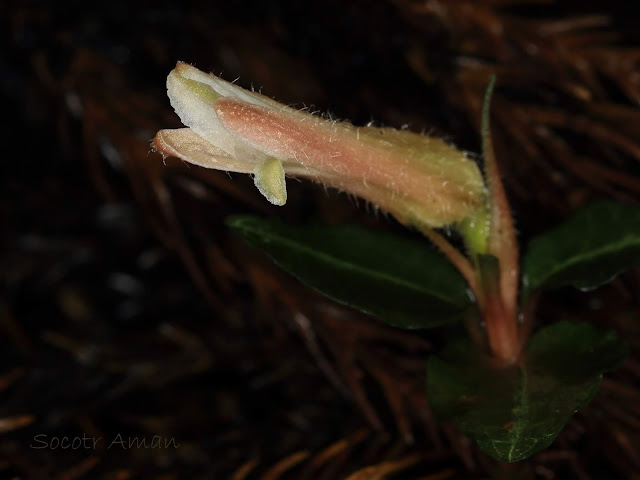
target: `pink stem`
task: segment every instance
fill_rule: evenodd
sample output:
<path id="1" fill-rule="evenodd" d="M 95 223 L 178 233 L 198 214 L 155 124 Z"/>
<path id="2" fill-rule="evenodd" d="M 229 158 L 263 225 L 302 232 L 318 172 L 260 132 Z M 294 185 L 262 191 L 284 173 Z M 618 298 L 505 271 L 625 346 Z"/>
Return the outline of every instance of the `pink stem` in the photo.
<path id="1" fill-rule="evenodd" d="M 478 290 L 478 286 L 474 270 L 470 262 L 462 253 L 452 246 L 450 242 L 443 236 L 434 230 L 429 228 L 424 228 L 420 230 L 447 258 L 459 271 L 467 281 L 472 291 L 476 297 L 477 301 L 480 301 L 480 296 Z"/>
<path id="2" fill-rule="evenodd" d="M 486 93 L 483 110 L 482 133 L 485 174 L 490 195 L 491 209 L 491 220 L 488 247 L 488 252 L 499 259 L 499 295 L 490 295 L 486 312 L 487 330 L 490 345 L 495 354 L 502 358 L 508 359 L 520 348 L 517 329 L 517 307 L 519 268 L 519 251 L 511 212 L 502 181 L 490 133 L 489 105 L 496 77 L 492 77 Z M 500 309 L 496 304 L 501 299 Z"/>
<path id="3" fill-rule="evenodd" d="M 488 88 L 483 113 L 483 126 L 482 131 L 484 160 L 485 164 L 485 173 L 490 194 L 491 208 L 491 221 L 489 239 L 489 252 L 500 260 L 500 273 L 501 293 L 507 315 L 515 318 L 517 307 L 518 279 L 519 271 L 519 252 L 512 215 L 501 178 L 499 167 L 496 159 L 493 144 L 490 133 L 489 109 L 487 104 L 492 94 L 495 78 L 492 79 Z"/>

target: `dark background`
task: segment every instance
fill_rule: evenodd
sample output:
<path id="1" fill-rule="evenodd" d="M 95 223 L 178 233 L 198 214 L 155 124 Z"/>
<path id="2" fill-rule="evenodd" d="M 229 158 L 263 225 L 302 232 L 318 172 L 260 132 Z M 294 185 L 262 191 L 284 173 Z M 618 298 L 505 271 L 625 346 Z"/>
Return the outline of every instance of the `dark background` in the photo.
<path id="1" fill-rule="evenodd" d="M 207 171 L 150 153 L 148 143 L 158 129 L 179 126 L 166 98 L 165 77 L 179 59 L 285 102 L 349 120 L 432 132 L 471 152 L 479 152 L 479 104 L 491 72 L 500 79 L 492 108 L 496 146 L 523 245 L 591 198 L 612 198 L 632 204 L 640 203 L 640 36 L 631 2 L 407 0 L 284 1 L 94 3 L 4 2 L 0 5 L 0 82 L 2 158 L 0 165 L 0 478 L 129 478 L 340 479 L 359 471 L 366 480 L 388 467 L 400 479 L 486 478 L 496 472 L 506 478 L 639 478 L 640 466 L 640 286 L 638 271 L 623 275 L 610 286 L 586 294 L 567 289 L 552 293 L 542 301 L 538 323 L 577 318 L 616 330 L 631 343 L 632 355 L 619 371 L 607 377 L 595 402 L 574 418 L 551 448 L 527 462 L 503 471 L 448 425 L 434 422 L 421 390 L 426 357 L 443 342 L 439 332 L 405 334 L 332 304 L 298 284 L 228 233 L 223 219 L 236 212 L 278 216 L 291 221 L 353 222 L 403 232 L 390 218 L 370 214 L 349 197 L 305 182 L 288 181 L 289 202 L 280 209 L 267 204 L 247 177 Z M 104 437 L 98 449 L 33 449 L 35 435 Z M 175 438 L 179 448 L 156 449 L 105 447 L 117 436 Z"/>

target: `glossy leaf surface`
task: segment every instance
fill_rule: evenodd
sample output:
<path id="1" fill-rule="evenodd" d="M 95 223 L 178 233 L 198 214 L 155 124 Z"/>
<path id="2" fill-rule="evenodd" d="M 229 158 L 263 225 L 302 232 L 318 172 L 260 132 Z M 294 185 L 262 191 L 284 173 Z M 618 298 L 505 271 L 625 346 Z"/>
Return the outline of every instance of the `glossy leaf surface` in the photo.
<path id="1" fill-rule="evenodd" d="M 426 328 L 458 321 L 473 304 L 467 290 L 467 283 L 454 267 L 441 254 L 428 244 L 381 232 L 376 232 L 353 226 L 318 226 L 306 227 L 286 225 L 279 221 L 239 215 L 229 220 L 228 224 L 250 244 L 264 251 L 282 268 L 306 284 L 337 301 L 376 316 L 388 324 L 404 328 Z"/>
<path id="2" fill-rule="evenodd" d="M 552 288 L 571 285 L 581 289 L 591 289 L 609 281 L 624 270 L 640 264 L 640 208 L 607 201 L 602 201 L 585 206 L 578 211 L 567 221 L 553 230 L 532 240 L 524 258 L 523 267 L 523 276 L 526 293 L 545 288 Z"/>

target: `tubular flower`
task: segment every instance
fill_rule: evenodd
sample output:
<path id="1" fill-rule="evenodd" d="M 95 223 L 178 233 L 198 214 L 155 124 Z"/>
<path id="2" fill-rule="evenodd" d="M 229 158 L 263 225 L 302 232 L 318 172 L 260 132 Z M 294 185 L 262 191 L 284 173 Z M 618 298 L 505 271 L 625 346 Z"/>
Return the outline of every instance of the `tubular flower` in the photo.
<path id="1" fill-rule="evenodd" d="M 439 139 L 390 128 L 356 127 L 348 123 L 328 120 L 290 108 L 255 92 L 248 91 L 184 63 L 179 63 L 167 78 L 167 89 L 171 104 L 182 121 L 188 128 L 159 131 L 151 144 L 161 154 L 174 156 L 194 164 L 213 169 L 252 174 L 259 190 L 272 204 L 283 205 L 286 201 L 285 175 L 307 178 L 361 197 L 393 215 L 401 222 L 423 228 L 444 226 L 480 215 L 485 206 L 485 189 L 482 176 L 476 164 L 459 151 Z"/>

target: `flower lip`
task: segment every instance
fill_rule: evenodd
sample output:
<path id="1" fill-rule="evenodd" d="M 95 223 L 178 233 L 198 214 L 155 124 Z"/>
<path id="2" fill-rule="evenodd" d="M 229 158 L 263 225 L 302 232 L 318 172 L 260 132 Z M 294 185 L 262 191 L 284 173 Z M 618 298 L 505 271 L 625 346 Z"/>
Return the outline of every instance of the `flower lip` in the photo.
<path id="1" fill-rule="evenodd" d="M 231 172 L 242 173 L 253 173 L 255 168 L 255 164 L 241 159 L 236 159 L 201 137 L 190 128 L 162 130 L 157 133 L 150 146 L 156 151 L 166 156 L 171 156 L 179 158 L 196 165 L 207 168 L 212 168 Z"/>
<path id="2" fill-rule="evenodd" d="M 238 86 L 231 82 L 226 81 L 216 76 L 204 72 L 184 62 L 178 62 L 175 69 L 169 74 L 168 78 L 183 78 L 201 84 L 208 85 L 219 97 L 234 98 L 250 103 L 270 107 L 281 107 L 282 105 L 267 97 L 258 93 L 246 90 Z"/>

